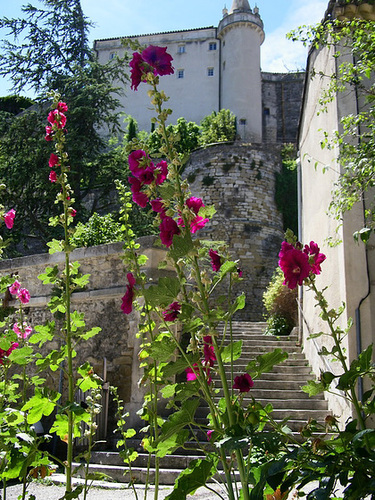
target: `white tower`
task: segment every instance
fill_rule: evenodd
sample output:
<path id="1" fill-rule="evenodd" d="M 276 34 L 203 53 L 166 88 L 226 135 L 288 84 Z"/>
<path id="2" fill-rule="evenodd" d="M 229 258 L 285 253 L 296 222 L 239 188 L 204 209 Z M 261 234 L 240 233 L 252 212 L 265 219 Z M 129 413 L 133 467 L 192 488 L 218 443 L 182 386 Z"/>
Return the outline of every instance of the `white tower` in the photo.
<path id="1" fill-rule="evenodd" d="M 251 9 L 248 0 L 234 0 L 230 12 L 223 11 L 224 15 L 218 26 L 218 37 L 221 41 L 221 71 L 220 108 L 231 110 L 237 116 L 237 131 L 243 141 L 257 143 L 262 141 L 262 102 L 260 56 L 260 46 L 264 40 L 263 22 L 260 17 L 258 8 Z"/>

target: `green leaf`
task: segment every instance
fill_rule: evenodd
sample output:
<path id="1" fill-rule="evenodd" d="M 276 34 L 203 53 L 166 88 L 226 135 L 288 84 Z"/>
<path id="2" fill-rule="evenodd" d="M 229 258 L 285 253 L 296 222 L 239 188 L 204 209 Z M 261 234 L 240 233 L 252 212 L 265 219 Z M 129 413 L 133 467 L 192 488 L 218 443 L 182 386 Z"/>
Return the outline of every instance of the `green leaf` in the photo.
<path id="1" fill-rule="evenodd" d="M 55 329 L 55 322 L 53 321 L 43 325 L 36 325 L 34 329 L 34 334 L 28 339 L 29 343 L 34 344 L 39 343 L 40 348 L 45 342 L 53 340 Z"/>
<path id="2" fill-rule="evenodd" d="M 158 282 L 158 285 L 151 286 L 147 289 L 145 289 L 144 294 L 146 300 L 150 305 L 154 307 L 159 306 L 166 306 L 175 301 L 178 294 L 180 290 L 180 283 L 177 277 L 161 277 Z"/>
<path id="3" fill-rule="evenodd" d="M 266 373 L 271 371 L 276 364 L 279 364 L 288 358 L 288 353 L 283 351 L 279 347 L 271 352 L 266 353 L 262 355 L 258 355 L 255 360 L 252 361 L 247 365 L 246 370 L 251 376 L 254 379 L 259 378 L 261 374 Z"/>
<path id="4" fill-rule="evenodd" d="M 241 310 L 245 307 L 246 301 L 246 297 L 244 293 L 237 297 L 234 303 L 231 307 L 229 312 L 231 316 L 236 312 L 236 311 Z"/>
<path id="5" fill-rule="evenodd" d="M 181 472 L 175 483 L 174 490 L 167 496 L 165 500 L 186 500 L 186 496 L 194 493 L 199 488 L 205 485 L 208 479 L 212 477 L 217 472 L 217 461 L 210 460 L 206 458 L 204 459 L 197 459 L 190 462 L 188 468 Z"/>
<path id="6" fill-rule="evenodd" d="M 11 361 L 19 365 L 25 365 L 29 363 L 30 361 L 30 356 L 32 355 L 33 351 L 32 347 L 28 346 L 22 346 L 24 347 L 14 349 L 10 354 L 8 358 Z"/>
<path id="7" fill-rule="evenodd" d="M 238 265 L 236 262 L 232 261 L 225 261 L 220 268 L 219 274 L 221 279 L 227 274 L 230 272 L 238 271 L 237 270 Z"/>
<path id="8" fill-rule="evenodd" d="M 166 362 L 170 360 L 171 356 L 175 353 L 176 349 L 176 344 L 171 338 L 167 337 L 163 337 L 161 340 L 157 339 L 151 343 L 151 344 L 147 349 L 149 356 L 156 360 L 160 362 Z"/>
<path id="9" fill-rule="evenodd" d="M 161 458 L 171 454 L 177 449 L 184 446 L 189 437 L 189 430 L 180 430 L 179 432 L 167 437 L 167 438 L 160 440 L 157 444 L 157 451 L 156 455 Z"/>
<path id="10" fill-rule="evenodd" d="M 322 382 L 318 382 L 314 380 L 309 380 L 307 384 L 307 385 L 302 386 L 302 390 L 306 393 L 308 393 L 310 397 L 319 394 L 325 390 L 325 386 Z"/>
<path id="11" fill-rule="evenodd" d="M 55 284 L 58 280 L 58 274 L 59 272 L 57 264 L 56 266 L 52 267 L 48 267 L 46 268 L 44 273 L 38 275 L 38 279 L 42 281 L 44 285 L 45 284 Z"/>
<path id="12" fill-rule="evenodd" d="M 173 435 L 177 435 L 190 423 L 194 422 L 194 415 L 200 403 L 200 399 L 198 398 L 183 401 L 181 409 L 173 413 L 169 418 L 163 425 L 161 429 L 161 434 L 160 441 L 164 441 L 169 438 Z"/>
<path id="13" fill-rule="evenodd" d="M 226 363 L 231 362 L 232 359 L 234 361 L 240 358 L 242 351 L 242 346 L 243 342 L 244 341 L 240 340 L 238 341 L 230 343 L 228 346 L 225 346 L 221 354 L 221 356 L 223 363 Z M 232 353 L 233 353 L 233 357 L 232 358 Z"/>
<path id="14" fill-rule="evenodd" d="M 41 391 L 36 391 L 35 395 L 29 399 L 26 403 L 20 410 L 24 412 L 28 412 L 27 421 L 29 424 L 33 424 L 41 420 L 42 416 L 46 416 L 50 415 L 56 406 L 56 402 L 59 398 L 61 394 L 55 394 L 52 400 L 42 395 Z"/>
<path id="15" fill-rule="evenodd" d="M 189 366 L 189 363 L 185 360 L 186 359 L 181 357 L 174 362 L 170 362 L 164 367 L 163 368 L 162 372 L 165 377 L 169 377 L 182 372 Z M 189 356 L 188 358 L 191 364 L 193 364 L 198 360 L 197 356 Z"/>
<path id="16" fill-rule="evenodd" d="M 80 339 L 81 337 L 83 340 L 87 340 L 97 335 L 102 329 L 99 327 L 95 327 L 93 328 L 87 332 L 80 335 Z"/>
<path id="17" fill-rule="evenodd" d="M 175 235 L 173 238 L 173 246 L 169 252 L 170 257 L 176 261 L 182 258 L 187 256 L 195 248 L 194 243 L 189 233 L 185 233 L 185 235 L 181 236 Z"/>
<path id="18" fill-rule="evenodd" d="M 62 252 L 64 249 L 64 241 L 62 240 L 51 239 L 53 240 L 49 242 L 47 242 L 47 246 L 49 247 L 49 254 L 53 254 L 58 252 Z"/>

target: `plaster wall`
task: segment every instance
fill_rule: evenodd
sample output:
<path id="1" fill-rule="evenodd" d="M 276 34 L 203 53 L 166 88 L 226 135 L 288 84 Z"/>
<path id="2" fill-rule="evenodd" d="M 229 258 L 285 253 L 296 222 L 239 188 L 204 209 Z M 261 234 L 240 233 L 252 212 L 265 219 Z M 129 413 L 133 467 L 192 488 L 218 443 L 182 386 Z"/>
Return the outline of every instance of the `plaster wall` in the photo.
<path id="1" fill-rule="evenodd" d="M 352 111 L 353 97 L 347 94 L 339 95 L 333 102 L 328 103 L 326 112 L 322 112 L 319 100 L 324 89 L 329 83 L 329 77 L 317 76 L 312 79 L 307 79 L 300 128 L 301 191 L 302 233 L 299 239 L 307 244 L 312 240 L 316 241 L 327 258 L 322 265 L 322 274 L 318 276 L 316 282 L 318 289 L 328 287 L 324 294 L 330 307 L 338 308 L 345 302 L 346 308 L 338 323 L 345 329 L 349 317 L 354 319 L 354 324 L 344 342 L 343 346 L 347 351 L 349 361 L 357 355 L 355 312 L 362 298 L 366 296 L 368 289 L 368 282 L 366 270 L 366 251 L 363 245 L 357 245 L 353 239 L 353 233 L 363 222 L 363 209 L 359 204 L 343 217 L 342 224 L 327 213 L 334 186 L 338 179 L 341 168 L 337 160 L 339 152 L 337 148 L 320 148 L 326 131 L 331 139 L 338 128 L 341 116 Z M 341 372 L 340 368 L 334 364 L 326 357 L 319 356 L 318 352 L 322 346 L 330 347 L 327 335 L 309 341 L 309 334 L 327 330 L 327 325 L 322 322 L 315 304 L 313 293 L 303 289 L 303 337 L 304 349 L 316 375 L 323 371 Z M 335 73 L 337 61 L 334 57 L 333 49 L 326 48 L 310 54 L 308 71 L 314 70 L 317 75 L 330 75 Z M 342 403 L 341 399 L 328 395 L 329 404 L 334 413 L 340 417 L 343 424 L 352 410 Z M 362 327 L 367 331 L 371 331 L 370 316 L 368 304 L 363 305 Z M 328 243 L 332 238 L 342 242 L 332 247 Z"/>

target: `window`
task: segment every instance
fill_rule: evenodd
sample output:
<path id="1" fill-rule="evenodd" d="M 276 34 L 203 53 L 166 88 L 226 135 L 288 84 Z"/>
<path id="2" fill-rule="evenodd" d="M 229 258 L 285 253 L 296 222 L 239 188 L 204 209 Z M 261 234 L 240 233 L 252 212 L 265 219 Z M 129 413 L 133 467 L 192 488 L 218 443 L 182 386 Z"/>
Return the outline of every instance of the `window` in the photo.
<path id="1" fill-rule="evenodd" d="M 214 76 L 214 68 L 212 67 L 208 68 L 207 69 L 207 76 L 211 77 Z"/>
<path id="2" fill-rule="evenodd" d="M 222 67 L 223 67 L 223 72 L 225 69 L 226 63 L 224 60 Z"/>
<path id="3" fill-rule="evenodd" d="M 110 52 L 109 59 L 112 60 L 116 57 L 116 53 L 115 52 L 112 52 L 111 54 Z"/>
<path id="4" fill-rule="evenodd" d="M 184 69 L 178 69 L 177 74 L 177 78 L 180 79 L 184 78 Z"/>
<path id="5" fill-rule="evenodd" d="M 246 119 L 242 118 L 239 120 L 240 124 L 241 125 L 246 125 Z"/>
<path id="6" fill-rule="evenodd" d="M 270 115 L 270 109 L 268 108 L 264 108 L 264 115 Z"/>
<path id="7" fill-rule="evenodd" d="M 185 45 L 182 45 L 178 46 L 178 53 L 180 54 L 185 53 Z"/>
<path id="8" fill-rule="evenodd" d="M 216 50 L 217 46 L 216 42 L 210 42 L 209 45 L 209 49 L 210 51 L 215 50 Z"/>

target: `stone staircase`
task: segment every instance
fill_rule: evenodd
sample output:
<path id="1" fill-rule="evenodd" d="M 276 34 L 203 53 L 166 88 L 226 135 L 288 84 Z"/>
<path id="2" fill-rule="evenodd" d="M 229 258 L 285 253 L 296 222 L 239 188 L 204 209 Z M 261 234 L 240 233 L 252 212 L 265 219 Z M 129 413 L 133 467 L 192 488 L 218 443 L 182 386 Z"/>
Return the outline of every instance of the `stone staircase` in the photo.
<path id="1" fill-rule="evenodd" d="M 288 359 L 254 381 L 254 386 L 244 398 L 244 406 L 251 401 L 250 393 L 255 400 L 263 405 L 271 403 L 274 409 L 272 414 L 274 419 L 280 421 L 287 417 L 287 426 L 297 434 L 310 418 L 323 422 L 329 412 L 327 404 L 322 395 L 310 397 L 299 388 L 313 376 L 301 349 L 297 344 L 297 335 L 282 337 L 267 336 L 263 334 L 266 324 L 262 323 L 236 322 L 233 326 L 233 341 L 243 340 L 242 357 L 234 363 L 234 376 L 244 373 L 248 362 L 254 359 L 259 355 L 280 348 L 288 353 Z M 134 447 L 139 453 L 137 460 L 133 462 L 131 474 L 117 452 L 111 451 L 92 452 L 90 471 L 105 473 L 118 482 L 129 482 L 130 477 L 134 478 L 136 483 L 144 483 L 146 479 L 148 455 L 142 453 L 139 439 L 128 443 L 128 447 Z M 199 457 L 199 452 L 188 452 L 181 449 L 181 452 L 162 458 L 160 462 L 160 484 L 173 484 L 181 471 L 185 469 L 190 461 Z M 198 420 L 204 421 L 208 410 L 203 403 L 197 412 Z M 151 469 L 149 481 L 153 482 L 154 470 Z M 218 388 L 218 382 L 214 377 L 214 382 Z M 228 379 L 230 379 L 229 366 L 228 364 Z"/>

